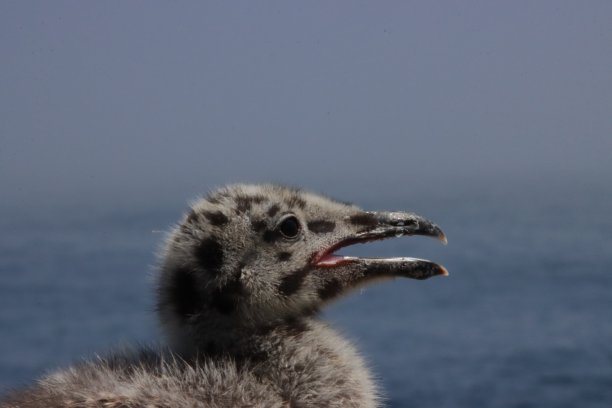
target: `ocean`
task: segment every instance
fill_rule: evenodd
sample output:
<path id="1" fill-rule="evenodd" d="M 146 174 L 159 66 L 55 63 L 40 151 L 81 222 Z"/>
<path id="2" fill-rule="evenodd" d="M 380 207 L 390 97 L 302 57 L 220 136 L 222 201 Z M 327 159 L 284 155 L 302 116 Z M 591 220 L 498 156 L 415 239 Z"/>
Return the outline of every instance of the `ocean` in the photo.
<path id="1" fill-rule="evenodd" d="M 536 200 L 520 194 L 449 197 L 439 200 L 370 202 L 366 209 L 410 209 L 435 221 L 444 229 L 450 242 L 446 247 L 431 239 L 410 237 L 348 248 L 342 253 L 372 256 L 410 256 L 428 258 L 446 266 L 451 276 L 419 281 L 400 279 L 381 283 L 350 294 L 327 309 L 322 316 L 358 346 L 383 388 L 387 407 L 521 407 L 612 407 L 612 210 L 608 200 L 594 193 L 586 197 L 542 196 Z M 0 391 L 28 383 L 45 372 L 125 345 L 155 343 L 159 338 L 154 312 L 155 253 L 164 237 L 163 233 L 180 215 L 180 209 L 139 212 L 87 214 L 11 214 L 0 219 Z"/>

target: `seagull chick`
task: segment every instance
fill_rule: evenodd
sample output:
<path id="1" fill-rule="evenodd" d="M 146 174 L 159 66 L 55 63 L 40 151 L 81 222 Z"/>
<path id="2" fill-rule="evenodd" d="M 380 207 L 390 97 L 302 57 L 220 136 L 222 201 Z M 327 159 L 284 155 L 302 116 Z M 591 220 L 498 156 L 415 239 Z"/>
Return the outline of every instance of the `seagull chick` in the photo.
<path id="1" fill-rule="evenodd" d="M 448 274 L 445 268 L 429 261 L 413 258 L 366 258 L 335 255 L 336 250 L 351 245 L 407 235 L 433 236 L 446 244 L 446 238 L 438 226 L 414 213 L 402 212 L 367 212 L 355 206 L 296 189 L 273 185 L 232 185 L 216 191 L 196 202 L 169 236 L 161 257 L 157 304 L 160 322 L 167 339 L 167 347 L 161 350 L 124 351 L 47 375 L 31 387 L 10 394 L 1 401 L 3 407 L 367 407 L 380 406 L 379 391 L 363 361 L 352 345 L 318 319 L 319 309 L 353 289 L 374 281 L 398 277 L 421 279 Z"/>

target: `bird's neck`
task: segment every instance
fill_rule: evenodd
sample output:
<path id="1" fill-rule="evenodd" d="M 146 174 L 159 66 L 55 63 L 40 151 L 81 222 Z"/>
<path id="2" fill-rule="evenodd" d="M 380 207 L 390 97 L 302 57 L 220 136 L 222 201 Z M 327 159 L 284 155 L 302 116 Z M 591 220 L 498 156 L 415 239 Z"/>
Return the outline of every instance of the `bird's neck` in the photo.
<path id="1" fill-rule="evenodd" d="M 203 322 L 181 327 L 176 327 L 168 333 L 169 345 L 173 351 L 185 357 L 200 356 L 213 356 L 222 354 L 231 356 L 238 360 L 246 356 L 250 357 L 265 354 L 265 350 L 260 349 L 262 345 L 280 342 L 289 337 L 297 336 L 310 330 L 318 323 L 317 315 L 310 314 L 308 315 L 293 316 L 272 321 L 262 322 L 258 324 L 245 325 L 237 319 L 226 318 L 207 322 Z"/>

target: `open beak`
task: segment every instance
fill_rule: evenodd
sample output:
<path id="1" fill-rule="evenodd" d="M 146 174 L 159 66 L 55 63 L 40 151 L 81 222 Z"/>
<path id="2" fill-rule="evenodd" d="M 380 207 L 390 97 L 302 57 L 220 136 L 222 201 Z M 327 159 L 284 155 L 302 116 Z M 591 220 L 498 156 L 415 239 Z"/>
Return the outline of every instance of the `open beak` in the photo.
<path id="1" fill-rule="evenodd" d="M 361 217 L 364 221 L 359 230 L 329 247 L 318 252 L 313 258 L 312 263 L 315 267 L 324 268 L 330 268 L 347 265 L 360 270 L 364 278 L 383 277 L 404 277 L 416 279 L 426 279 L 433 276 L 441 275 L 448 276 L 448 271 L 442 266 L 427 260 L 406 257 L 388 258 L 365 258 L 333 255 L 338 249 L 359 243 L 364 243 L 396 237 L 418 235 L 434 237 L 446 244 L 448 239 L 437 225 L 426 219 L 413 213 L 405 212 L 367 212 Z"/>

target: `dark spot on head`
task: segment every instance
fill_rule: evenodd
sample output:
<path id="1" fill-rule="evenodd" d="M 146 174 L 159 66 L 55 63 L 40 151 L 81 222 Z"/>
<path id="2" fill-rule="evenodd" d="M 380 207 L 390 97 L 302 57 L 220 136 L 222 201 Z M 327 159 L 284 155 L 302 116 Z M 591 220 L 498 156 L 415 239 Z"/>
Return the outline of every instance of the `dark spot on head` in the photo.
<path id="1" fill-rule="evenodd" d="M 210 211 L 206 211 L 202 214 L 207 218 L 211 225 L 216 226 L 220 226 L 224 225 L 229 221 L 227 217 L 220 211 L 216 211 L 208 212 Z"/>
<path id="2" fill-rule="evenodd" d="M 279 252 L 277 255 L 277 259 L 280 261 L 286 261 L 290 259 L 292 255 L 292 253 L 290 252 Z"/>
<path id="3" fill-rule="evenodd" d="M 316 221 L 311 221 L 307 223 L 308 229 L 313 232 L 318 233 L 327 233 L 332 232 L 335 228 L 336 224 L 334 222 L 323 220 L 314 220 Z"/>
<path id="4" fill-rule="evenodd" d="M 253 204 L 259 204 L 265 201 L 266 197 L 262 195 L 238 195 L 235 197 L 236 205 L 236 209 L 238 213 L 243 213 L 250 210 Z"/>
<path id="5" fill-rule="evenodd" d="M 269 208 L 267 212 L 268 216 L 273 217 L 277 214 L 280 209 L 280 207 L 278 204 L 274 204 Z"/>
<path id="6" fill-rule="evenodd" d="M 257 232 L 261 232 L 262 230 L 266 228 L 267 224 L 264 220 L 256 220 L 252 222 L 252 224 L 253 230 Z"/>
<path id="7" fill-rule="evenodd" d="M 266 199 L 266 197 L 262 195 L 258 194 L 256 195 L 251 196 L 251 199 L 254 204 L 259 204 L 263 203 Z"/>
<path id="8" fill-rule="evenodd" d="M 236 307 L 235 298 L 230 294 L 225 292 L 224 290 L 218 289 L 212 295 L 210 303 L 212 307 L 221 313 L 225 314 L 229 314 L 233 312 Z"/>
<path id="9" fill-rule="evenodd" d="M 199 293 L 196 278 L 192 271 L 186 268 L 178 268 L 172 272 L 169 277 L 169 281 L 162 294 L 161 302 L 171 306 L 174 310 L 182 319 L 186 319 L 191 315 L 195 314 L 200 309 L 202 302 L 201 294 Z"/>
<path id="10" fill-rule="evenodd" d="M 221 313 L 226 314 L 230 314 L 236 309 L 237 305 L 241 300 L 241 296 L 244 294 L 244 289 L 239 278 L 237 278 L 229 282 L 223 287 L 217 289 L 213 292 L 210 303 L 212 307 Z"/>
<path id="11" fill-rule="evenodd" d="M 188 223 L 192 223 L 197 222 L 199 218 L 197 213 L 192 209 L 188 214 L 186 222 Z"/>
<path id="12" fill-rule="evenodd" d="M 367 213 L 363 212 L 365 213 L 361 213 L 350 216 L 349 221 L 351 224 L 355 225 L 359 225 L 371 227 L 377 225 L 379 223 L 375 216 L 371 214 Z"/>
<path id="13" fill-rule="evenodd" d="M 280 234 L 275 230 L 266 230 L 263 235 L 264 242 L 271 243 L 277 240 L 280 236 Z"/>
<path id="14" fill-rule="evenodd" d="M 222 266 L 224 257 L 222 247 L 216 239 L 210 237 L 202 240 L 196 248 L 194 254 L 202 267 L 212 274 L 217 274 Z"/>
<path id="15" fill-rule="evenodd" d="M 302 286 L 303 282 L 306 277 L 308 273 L 308 268 L 304 268 L 293 272 L 283 277 L 278 287 L 280 293 L 286 296 L 289 296 L 297 292 Z"/>
<path id="16" fill-rule="evenodd" d="M 251 209 L 252 202 L 250 197 L 242 195 L 239 195 L 235 197 L 236 204 L 236 208 L 237 212 L 242 213 L 243 213 Z"/>
<path id="17" fill-rule="evenodd" d="M 299 207 L 297 208 L 304 209 L 306 206 L 306 201 L 301 197 L 297 194 L 292 194 L 287 201 L 287 205 L 292 208 Z"/>
<path id="18" fill-rule="evenodd" d="M 342 286 L 339 280 L 335 279 L 331 279 L 331 280 L 325 283 L 323 287 L 319 288 L 318 293 L 319 297 L 323 300 L 327 300 L 336 297 L 342 290 Z"/>

